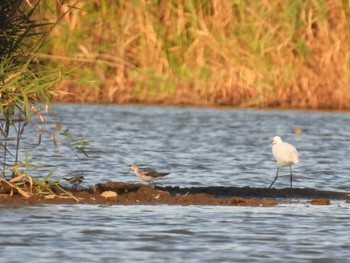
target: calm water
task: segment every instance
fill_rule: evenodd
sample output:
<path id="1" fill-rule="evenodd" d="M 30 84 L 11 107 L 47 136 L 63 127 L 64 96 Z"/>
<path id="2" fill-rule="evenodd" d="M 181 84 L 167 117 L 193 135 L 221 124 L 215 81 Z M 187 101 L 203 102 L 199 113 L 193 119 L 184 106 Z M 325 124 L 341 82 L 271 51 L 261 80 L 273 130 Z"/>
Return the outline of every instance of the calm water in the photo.
<path id="1" fill-rule="evenodd" d="M 34 150 L 36 164 L 45 164 L 43 169 L 48 172 L 55 166 L 59 167 L 54 176 L 58 179 L 69 171 L 83 172 L 89 180 L 82 186 L 89 186 L 99 182 L 116 181 L 139 182 L 132 174 L 123 176 L 131 163 L 143 164 L 172 174 L 157 182 L 162 185 L 195 186 L 221 185 L 234 186 L 267 187 L 273 179 L 276 169 L 268 142 L 274 134 L 295 145 L 299 151 L 301 163 L 293 168 L 295 177 L 294 187 L 311 187 L 325 190 L 350 191 L 348 155 L 350 157 L 350 113 L 285 111 L 227 110 L 165 107 L 86 105 L 54 105 L 47 129 L 53 130 L 56 122 L 60 122 L 63 130 L 68 128 L 80 139 L 93 140 L 88 148 L 89 158 L 80 155 L 80 160 L 67 147 L 68 141 L 62 137 L 58 154 L 45 143 Z M 83 262 L 200 262 L 282 262 L 335 262 L 350 262 L 350 248 L 349 229 L 350 205 L 335 200 L 330 206 L 309 206 L 305 203 L 283 204 L 272 208 L 183 206 L 52 206 L 0 209 L 0 259 L 5 262 L 55 262 L 79 260 Z M 280 188 L 289 187 L 288 169 L 284 169 L 274 186 Z M 294 128 L 300 128 L 304 131 L 299 135 L 294 134 Z M 36 143 L 31 138 L 29 132 L 27 143 Z M 49 142 L 49 136 L 42 140 Z"/>

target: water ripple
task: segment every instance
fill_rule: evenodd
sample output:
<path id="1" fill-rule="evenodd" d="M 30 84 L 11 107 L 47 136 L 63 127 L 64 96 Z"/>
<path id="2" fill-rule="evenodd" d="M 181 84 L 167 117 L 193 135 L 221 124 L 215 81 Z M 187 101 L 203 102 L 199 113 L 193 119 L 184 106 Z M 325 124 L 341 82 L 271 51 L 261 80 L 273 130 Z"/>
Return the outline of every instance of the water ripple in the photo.
<path id="1" fill-rule="evenodd" d="M 134 175 L 123 176 L 131 163 L 141 163 L 163 171 L 171 171 L 170 175 L 158 182 L 162 185 L 183 186 L 239 186 L 262 187 L 268 186 L 274 177 L 276 167 L 268 143 L 272 136 L 279 135 L 296 146 L 300 153 L 300 164 L 294 167 L 295 187 L 310 187 L 325 190 L 349 190 L 348 178 L 350 149 L 350 115 L 345 113 L 286 111 L 226 110 L 171 107 L 118 106 L 113 105 L 64 105 L 53 106 L 54 120 L 47 125 L 54 130 L 56 121 L 61 123 L 63 129 L 68 128 L 83 139 L 94 140 L 89 147 L 89 158 L 77 159 L 67 146 L 61 147 L 58 154 L 46 143 L 34 150 L 35 162 L 47 164 L 43 167 L 49 172 L 57 165 L 56 179 L 70 171 L 83 172 L 88 179 L 87 185 L 110 181 L 139 182 Z M 0 234 L 0 258 L 7 262 L 70 262 L 74 261 L 91 262 L 280 262 L 323 262 L 346 262 L 350 257 L 350 244 L 348 236 L 350 205 L 345 203 L 333 203 L 329 206 L 311 206 L 304 204 L 282 204 L 273 208 L 185 206 L 113 206 L 63 205 L 1 209 Z M 289 187 L 288 169 L 281 169 L 281 177 L 275 182 L 275 188 Z M 303 132 L 298 135 L 294 134 L 294 128 L 301 128 Z M 43 138 L 44 142 L 51 140 Z"/>

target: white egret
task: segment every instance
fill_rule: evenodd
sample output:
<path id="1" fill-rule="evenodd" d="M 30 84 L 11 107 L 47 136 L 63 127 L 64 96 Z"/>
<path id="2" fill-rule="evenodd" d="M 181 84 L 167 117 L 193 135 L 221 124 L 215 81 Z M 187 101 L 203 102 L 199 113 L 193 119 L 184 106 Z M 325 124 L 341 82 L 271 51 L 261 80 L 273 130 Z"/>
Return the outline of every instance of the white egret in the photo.
<path id="1" fill-rule="evenodd" d="M 271 188 L 278 177 L 278 173 L 280 168 L 285 166 L 289 166 L 290 170 L 290 188 L 292 188 L 292 184 L 293 176 L 291 166 L 292 165 L 299 163 L 298 153 L 295 147 L 292 145 L 288 143 L 282 141 L 282 140 L 279 136 L 275 136 L 271 141 L 270 144 L 273 144 L 272 150 L 274 158 L 276 159 L 277 165 L 277 171 L 275 179 L 274 179 L 269 188 Z"/>

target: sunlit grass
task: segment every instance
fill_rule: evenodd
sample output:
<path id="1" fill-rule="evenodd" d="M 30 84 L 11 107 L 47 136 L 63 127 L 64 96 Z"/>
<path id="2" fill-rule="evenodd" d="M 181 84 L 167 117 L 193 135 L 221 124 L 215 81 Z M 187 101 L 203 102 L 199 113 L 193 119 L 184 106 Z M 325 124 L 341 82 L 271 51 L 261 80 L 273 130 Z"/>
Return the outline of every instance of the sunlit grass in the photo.
<path id="1" fill-rule="evenodd" d="M 62 82 L 69 91 L 74 91 L 77 100 L 81 99 L 92 102 L 117 102 L 124 103 L 134 101 L 212 105 L 269 106 L 313 108 L 350 108 L 349 84 L 350 80 L 350 22 L 350 9 L 348 1 L 337 0 L 293 1 L 239 1 L 233 0 L 211 1 L 198 1 L 194 0 L 182 1 L 131 1 L 89 0 L 79 2 L 75 9 L 55 29 L 54 36 L 43 57 L 68 65 L 77 65 L 75 83 Z M 70 2 L 58 11 L 64 13 Z M 87 88 L 87 83 L 98 88 L 93 90 Z"/>

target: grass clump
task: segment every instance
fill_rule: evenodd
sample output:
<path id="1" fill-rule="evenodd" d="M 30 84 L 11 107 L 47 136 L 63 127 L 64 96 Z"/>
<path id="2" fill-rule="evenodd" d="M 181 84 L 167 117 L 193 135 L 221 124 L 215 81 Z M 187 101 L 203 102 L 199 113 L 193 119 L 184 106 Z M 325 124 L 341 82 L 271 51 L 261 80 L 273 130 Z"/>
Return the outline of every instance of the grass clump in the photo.
<path id="1" fill-rule="evenodd" d="M 60 18 L 54 22 L 49 22 L 37 16 L 42 1 L 8 0 L 3 0 L 0 6 L 0 121 L 0 152 L 2 153 L 0 161 L 0 193 L 7 193 L 11 195 L 15 192 L 26 198 L 35 193 L 39 193 L 47 190 L 54 186 L 59 187 L 56 182 L 50 183 L 46 177 L 44 185 L 29 174 L 40 167 L 32 165 L 29 159 L 30 148 L 23 148 L 23 141 L 27 127 L 34 127 L 37 131 L 36 137 L 40 145 L 42 134 L 47 134 L 54 139 L 52 143 L 56 144 L 55 134 L 45 129 L 46 121 L 45 117 L 53 94 L 58 93 L 55 85 L 61 78 L 62 73 L 59 67 L 49 69 L 38 60 L 38 53 L 45 43 L 49 34 L 54 28 Z M 84 148 L 76 141 L 72 146 L 84 153 Z M 62 134 L 69 138 L 69 135 Z"/>

